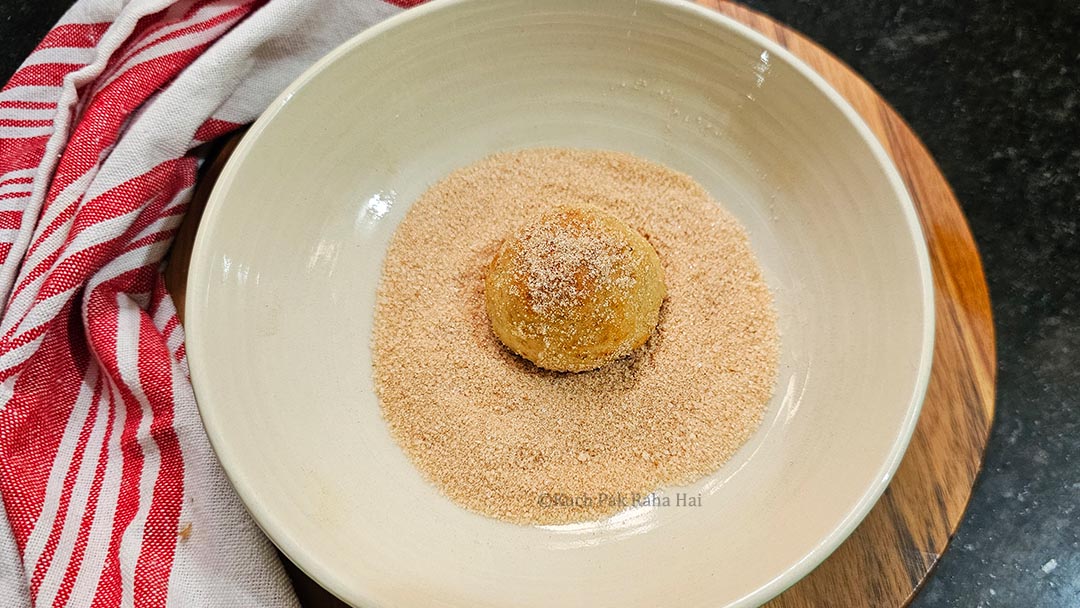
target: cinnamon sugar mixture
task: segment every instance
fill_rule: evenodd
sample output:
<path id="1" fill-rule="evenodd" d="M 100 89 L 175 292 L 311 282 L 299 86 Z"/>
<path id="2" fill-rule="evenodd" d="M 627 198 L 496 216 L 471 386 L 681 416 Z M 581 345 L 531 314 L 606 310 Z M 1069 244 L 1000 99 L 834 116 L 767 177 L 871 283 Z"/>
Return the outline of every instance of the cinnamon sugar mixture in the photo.
<path id="1" fill-rule="evenodd" d="M 619 256 L 631 255 L 622 242 L 614 238 L 611 232 L 594 225 L 598 222 L 574 218 L 565 225 L 543 224 L 521 234 L 523 269 L 522 283 L 526 286 L 526 295 L 533 311 L 542 314 L 559 314 L 583 303 L 586 295 L 585 285 L 596 285 L 596 291 L 606 292 L 613 287 L 629 288 L 633 286 L 634 277 L 627 272 L 632 265 L 624 264 L 620 273 Z"/>
<path id="2" fill-rule="evenodd" d="M 643 496 L 660 487 L 690 483 L 717 470 L 755 432 L 772 393 L 778 365 L 778 333 L 772 300 L 741 225 L 690 178 L 653 163 L 621 153 L 558 149 L 534 149 L 496 155 L 451 173 L 417 200 L 395 233 L 386 258 L 376 306 L 373 344 L 375 388 L 392 434 L 424 475 L 457 504 L 483 514 L 520 524 L 555 524 L 602 518 L 624 508 L 609 496 Z M 574 374 L 544 371 L 508 351 L 493 334 L 484 308 L 484 271 L 502 239 L 543 210 L 558 204 L 594 204 L 641 232 L 656 249 L 664 268 L 668 294 L 657 329 L 647 344 L 627 357 L 598 370 Z M 594 271 L 607 267 L 601 252 Z M 551 278 L 554 288 L 571 288 Z"/>

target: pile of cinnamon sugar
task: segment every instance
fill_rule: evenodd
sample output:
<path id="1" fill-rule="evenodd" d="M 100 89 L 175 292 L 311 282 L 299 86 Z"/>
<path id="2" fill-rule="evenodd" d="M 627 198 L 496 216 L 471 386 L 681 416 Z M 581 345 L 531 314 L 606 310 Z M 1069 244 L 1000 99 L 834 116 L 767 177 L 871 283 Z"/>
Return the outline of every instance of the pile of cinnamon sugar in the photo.
<path id="1" fill-rule="evenodd" d="M 411 209 L 391 240 L 378 293 L 373 343 L 375 388 L 391 432 L 422 473 L 450 498 L 476 512 L 521 524 L 557 524 L 601 518 L 623 508 L 615 502 L 586 499 L 606 495 L 643 495 L 663 486 L 688 484 L 717 470 L 755 431 L 772 394 L 778 363 L 778 335 L 774 305 L 743 228 L 692 179 L 662 166 L 621 153 L 558 149 L 534 149 L 496 155 L 454 172 L 426 192 Z M 499 243 L 525 220 L 557 204 L 592 204 L 625 221 L 649 239 L 663 263 L 668 294 L 657 330 L 643 348 L 599 370 L 575 374 L 544 371 L 508 351 L 492 333 L 484 306 L 484 271 Z M 552 495 L 573 498 L 553 502 Z"/>

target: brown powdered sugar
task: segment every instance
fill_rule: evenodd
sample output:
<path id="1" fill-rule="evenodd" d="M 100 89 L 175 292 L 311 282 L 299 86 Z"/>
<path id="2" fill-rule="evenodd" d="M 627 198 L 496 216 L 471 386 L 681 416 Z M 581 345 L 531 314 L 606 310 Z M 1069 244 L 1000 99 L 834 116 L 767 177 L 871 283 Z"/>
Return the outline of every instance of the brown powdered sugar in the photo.
<path id="1" fill-rule="evenodd" d="M 605 517 L 621 509 L 617 501 L 596 500 L 600 495 L 644 495 L 662 486 L 687 484 L 719 469 L 756 429 L 771 396 L 778 365 L 778 334 L 772 300 L 743 228 L 689 177 L 627 154 L 563 149 L 535 149 L 496 155 L 456 171 L 428 190 L 412 207 L 392 238 L 378 292 L 373 340 L 375 388 L 393 435 L 423 474 L 451 499 L 476 512 L 522 524 L 557 524 Z M 493 333 L 485 310 L 484 271 L 502 240 L 529 218 L 556 205 L 595 205 L 642 233 L 655 248 L 664 267 L 667 295 L 656 331 L 643 348 L 598 370 L 574 374 L 544 371 L 508 351 Z M 601 245 L 563 241 L 570 257 Z M 538 271 L 538 280 L 557 291 L 561 280 Z M 597 273 L 605 267 L 602 252 L 596 258 Z"/>

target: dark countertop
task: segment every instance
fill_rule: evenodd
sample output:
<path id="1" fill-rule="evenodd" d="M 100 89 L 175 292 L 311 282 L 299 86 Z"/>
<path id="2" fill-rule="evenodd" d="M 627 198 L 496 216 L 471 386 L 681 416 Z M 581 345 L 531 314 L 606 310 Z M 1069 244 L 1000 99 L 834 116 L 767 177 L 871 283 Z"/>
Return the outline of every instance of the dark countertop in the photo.
<path id="1" fill-rule="evenodd" d="M 982 0 L 962 3 L 949 0 L 750 0 L 748 4 L 807 34 L 860 72 L 909 122 L 934 155 L 963 205 L 982 255 L 993 303 L 999 360 L 997 415 L 985 462 L 963 525 L 914 607 L 1080 607 L 1080 235 L 1080 5 L 1073 0 Z M 5 81 L 70 2 L 66 0 L 4 0 L 0 14 L 0 80 Z"/>

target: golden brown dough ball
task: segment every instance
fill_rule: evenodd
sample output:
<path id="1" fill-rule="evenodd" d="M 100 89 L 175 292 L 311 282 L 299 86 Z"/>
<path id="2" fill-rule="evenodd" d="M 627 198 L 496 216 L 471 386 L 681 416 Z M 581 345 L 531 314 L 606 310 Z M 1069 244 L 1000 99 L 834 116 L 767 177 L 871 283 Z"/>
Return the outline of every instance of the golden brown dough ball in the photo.
<path id="1" fill-rule="evenodd" d="M 656 326 L 666 291 L 660 261 L 654 248 L 639 233 L 615 217 L 591 205 L 556 207 L 525 225 L 503 241 L 488 268 L 485 284 L 486 307 L 494 332 L 508 348 L 542 368 L 558 371 L 583 371 L 597 368 L 624 356 L 645 343 Z"/>

